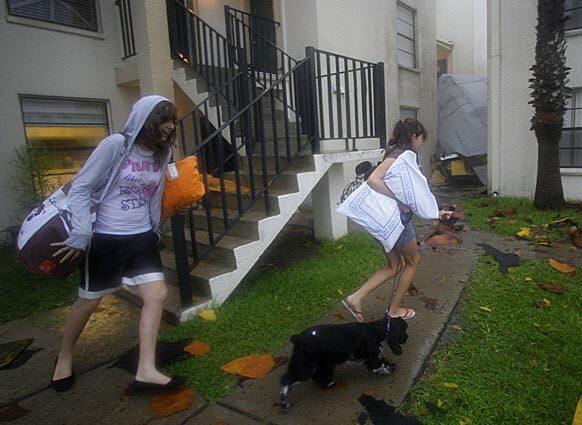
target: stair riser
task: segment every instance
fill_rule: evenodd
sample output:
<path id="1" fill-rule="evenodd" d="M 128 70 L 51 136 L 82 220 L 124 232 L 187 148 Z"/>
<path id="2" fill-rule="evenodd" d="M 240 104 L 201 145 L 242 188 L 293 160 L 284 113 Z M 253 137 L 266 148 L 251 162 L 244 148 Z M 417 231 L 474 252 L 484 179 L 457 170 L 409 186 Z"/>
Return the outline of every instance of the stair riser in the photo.
<path id="1" fill-rule="evenodd" d="M 298 157 L 289 167 L 289 171 L 298 172 L 305 172 L 314 171 L 314 167 L 313 158 L 310 156 Z M 254 157 L 252 162 L 255 173 L 262 172 L 263 166 L 261 157 Z M 270 156 L 266 158 L 267 166 L 267 170 L 272 174 L 275 172 L 275 156 Z M 249 166 L 249 160 L 245 157 L 241 157 L 239 162 L 241 172 L 248 172 Z M 279 166 L 283 167 L 287 162 L 285 158 L 279 158 Z"/>
<path id="2" fill-rule="evenodd" d="M 228 234 L 243 237 L 249 239 L 259 239 L 258 223 L 254 221 L 239 221 L 229 230 Z M 208 230 L 208 222 L 206 216 L 195 216 L 194 219 L 196 229 Z M 224 227 L 224 219 L 213 216 L 212 221 L 213 231 L 221 231 Z"/>
<path id="3" fill-rule="evenodd" d="M 232 267 L 236 267 L 236 261 L 234 253 L 231 249 L 215 246 L 206 257 L 207 260 L 218 264 L 223 264 Z M 193 257 L 192 243 L 191 245 L 189 231 L 190 230 L 186 229 L 186 235 L 187 239 L 186 244 L 187 252 L 189 257 Z M 167 246 L 170 251 L 173 251 L 173 238 L 171 233 L 167 237 L 168 244 Z M 208 245 L 201 243 L 197 243 L 198 254 L 203 252 L 207 249 Z M 215 235 L 223 228 L 221 227 L 214 229 Z"/>
<path id="4" fill-rule="evenodd" d="M 218 208 L 222 208 L 221 194 L 217 192 L 211 192 L 208 197 L 210 201 L 210 206 Z M 227 208 L 232 209 L 238 209 L 237 196 L 234 194 L 227 193 L 229 194 L 225 194 L 226 200 Z M 265 202 L 263 196 L 255 202 L 255 204 L 249 210 L 254 211 L 265 212 Z M 278 201 L 277 197 L 271 196 L 268 198 L 270 199 L 271 215 L 279 214 L 279 210 Z M 250 196 L 243 196 L 243 207 L 246 207 L 250 201 Z"/>

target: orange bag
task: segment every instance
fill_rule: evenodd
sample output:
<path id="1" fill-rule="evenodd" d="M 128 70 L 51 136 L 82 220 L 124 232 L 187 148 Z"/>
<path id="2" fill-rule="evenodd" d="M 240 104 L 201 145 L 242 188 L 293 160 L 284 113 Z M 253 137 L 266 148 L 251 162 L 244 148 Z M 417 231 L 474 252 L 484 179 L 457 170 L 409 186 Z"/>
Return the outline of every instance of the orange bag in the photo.
<path id="1" fill-rule="evenodd" d="M 174 164 L 178 175 L 170 170 L 166 173 L 166 178 L 162 201 L 162 207 L 161 222 L 163 223 L 175 213 L 179 207 L 189 206 L 201 199 L 205 194 L 205 188 L 198 170 L 196 157 L 188 156 Z"/>

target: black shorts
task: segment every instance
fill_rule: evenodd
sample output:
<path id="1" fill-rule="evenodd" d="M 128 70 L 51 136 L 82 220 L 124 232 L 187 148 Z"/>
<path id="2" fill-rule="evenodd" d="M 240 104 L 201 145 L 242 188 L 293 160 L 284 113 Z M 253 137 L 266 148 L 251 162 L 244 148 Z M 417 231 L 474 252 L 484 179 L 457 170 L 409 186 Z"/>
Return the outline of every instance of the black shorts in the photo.
<path id="1" fill-rule="evenodd" d="M 157 249 L 158 235 L 152 231 L 139 234 L 128 235 L 94 234 L 85 260 L 80 267 L 81 280 L 79 287 L 79 297 L 89 299 L 95 299 L 118 290 L 124 285 L 138 285 L 155 281 L 164 280 L 161 258 Z"/>

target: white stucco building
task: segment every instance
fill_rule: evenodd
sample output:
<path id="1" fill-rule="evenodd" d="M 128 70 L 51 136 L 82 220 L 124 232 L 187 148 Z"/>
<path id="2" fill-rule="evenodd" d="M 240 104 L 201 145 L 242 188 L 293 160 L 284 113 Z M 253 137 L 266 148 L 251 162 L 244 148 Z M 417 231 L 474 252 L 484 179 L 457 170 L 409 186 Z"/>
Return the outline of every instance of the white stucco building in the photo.
<path id="1" fill-rule="evenodd" d="M 487 75 L 487 0 L 436 0 L 437 33 L 437 66 L 439 74 L 472 75 Z"/>
<path id="2" fill-rule="evenodd" d="M 488 168 L 490 179 L 490 190 L 498 192 L 503 196 L 534 197 L 537 167 L 537 143 L 534 132 L 530 130 L 530 120 L 533 115 L 533 108 L 527 103 L 531 100 L 529 87 L 530 69 L 534 62 L 534 49 L 536 40 L 537 2 L 525 2 L 518 0 L 489 0 L 489 21 L 488 74 L 489 78 L 488 107 Z M 565 199 L 582 200 L 582 7 L 580 0 L 566 0 L 567 14 L 571 17 L 567 24 L 567 65 L 571 67 L 569 86 L 572 90 L 570 103 L 566 112 L 563 135 L 560 147 L 560 160 Z"/>

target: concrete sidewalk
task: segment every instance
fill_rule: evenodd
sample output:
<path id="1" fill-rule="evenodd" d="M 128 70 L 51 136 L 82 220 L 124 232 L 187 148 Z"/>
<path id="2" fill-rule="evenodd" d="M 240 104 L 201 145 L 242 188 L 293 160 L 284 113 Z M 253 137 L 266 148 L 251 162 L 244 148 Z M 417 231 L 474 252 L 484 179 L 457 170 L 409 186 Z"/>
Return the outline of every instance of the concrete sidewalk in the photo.
<path id="1" fill-rule="evenodd" d="M 149 405 L 150 395 L 122 398 L 125 389 L 132 379 L 131 375 L 120 369 L 109 367 L 112 362 L 137 342 L 137 328 L 138 310 L 119 298 L 107 297 L 81 337 L 75 361 L 77 381 L 73 390 L 59 395 L 48 387 L 53 363 L 60 341 L 60 334 L 67 308 L 61 308 L 0 326 L 0 343 L 26 338 L 36 338 L 30 349 L 41 348 L 24 366 L 14 370 L 0 371 L 0 406 L 6 405 L 10 400 L 17 400 L 20 407 L 31 411 L 13 424 L 84 424 L 93 423 L 116 424 L 242 424 L 352 424 L 364 409 L 357 400 L 363 393 L 397 405 L 402 402 L 420 374 L 427 359 L 447 324 L 482 250 L 475 243 L 488 243 L 502 250 L 516 252 L 524 259 L 539 258 L 561 258 L 582 265 L 581 255 L 567 251 L 567 246 L 556 248 L 535 247 L 523 241 L 488 233 L 467 231 L 462 233 L 463 243 L 439 249 L 424 248 L 421 252 L 421 263 L 414 284 L 418 292 L 405 298 L 405 305 L 415 309 L 418 315 L 410 322 L 408 341 L 401 356 L 384 353 L 399 366 L 394 375 L 383 377 L 371 374 L 360 364 L 343 365 L 336 370 L 337 388 L 323 391 L 309 381 L 295 387 L 290 395 L 291 411 L 283 416 L 278 408 L 278 382 L 287 365 L 282 365 L 262 379 L 245 381 L 229 395 L 216 404 L 207 404 L 199 395 L 188 410 L 167 418 L 155 419 Z M 363 308 L 366 319 L 371 320 L 382 317 L 391 295 L 392 283 L 382 286 L 365 300 Z M 319 323 L 337 323 L 350 321 L 350 315 L 339 306 L 321 319 Z M 415 227 L 420 238 L 431 233 L 430 223 L 419 223 Z M 287 345 L 277 354 L 289 354 L 291 346 Z"/>

